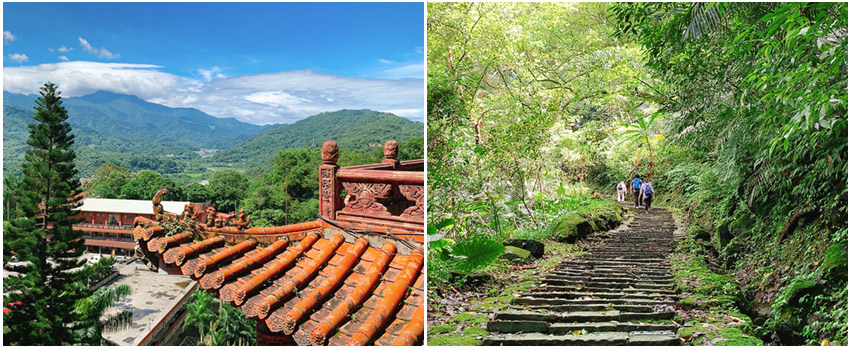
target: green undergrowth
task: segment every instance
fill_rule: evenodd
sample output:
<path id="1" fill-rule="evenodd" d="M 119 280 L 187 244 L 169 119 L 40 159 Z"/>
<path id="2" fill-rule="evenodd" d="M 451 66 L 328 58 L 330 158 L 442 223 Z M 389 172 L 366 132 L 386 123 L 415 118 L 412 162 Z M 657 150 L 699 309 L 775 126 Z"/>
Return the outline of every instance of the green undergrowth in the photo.
<path id="1" fill-rule="evenodd" d="M 705 260 L 700 254 L 701 250 L 692 237 L 688 237 L 680 242 L 675 251 L 670 257 L 672 271 L 674 275 L 676 288 L 683 298 L 678 301 L 685 311 L 684 315 L 676 315 L 676 322 L 683 322 L 683 326 L 678 332 L 684 343 L 688 345 L 763 345 L 763 341 L 753 335 L 754 326 L 752 320 L 741 311 L 741 306 L 746 304 L 743 293 L 733 277 L 716 273 L 709 269 Z"/>
<path id="2" fill-rule="evenodd" d="M 483 338 L 489 334 L 486 329 L 486 325 L 492 313 L 508 307 L 514 299 L 524 292 L 538 285 L 540 280 L 550 271 L 557 267 L 565 257 L 583 255 L 578 245 L 564 243 L 552 240 L 544 241 L 546 249 L 544 256 L 530 262 L 535 268 L 515 270 L 513 264 L 505 260 L 498 260 L 478 273 L 492 277 L 486 288 L 470 297 L 466 301 L 469 311 L 456 314 L 437 325 L 428 328 L 427 346 L 472 346 L 481 345 Z"/>

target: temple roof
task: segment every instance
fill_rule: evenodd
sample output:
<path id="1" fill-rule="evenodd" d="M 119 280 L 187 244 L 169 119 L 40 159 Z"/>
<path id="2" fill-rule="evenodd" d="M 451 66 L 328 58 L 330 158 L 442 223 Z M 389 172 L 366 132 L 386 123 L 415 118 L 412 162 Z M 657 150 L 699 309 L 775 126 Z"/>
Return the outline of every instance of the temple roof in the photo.
<path id="1" fill-rule="evenodd" d="M 134 234 L 147 251 L 158 255 L 165 266 L 199 280 L 202 288 L 217 293 L 222 300 L 241 308 L 246 315 L 261 320 L 270 332 L 291 335 L 298 345 L 364 345 L 421 344 L 424 331 L 424 254 L 422 246 L 407 241 L 378 236 L 370 237 L 339 229 L 322 220 L 267 229 L 275 234 L 248 238 L 241 235 L 207 231 L 209 238 L 203 239 L 189 231 L 165 237 L 155 223 L 139 218 Z"/>
<path id="2" fill-rule="evenodd" d="M 80 211 L 97 212 L 124 213 L 129 214 L 145 214 L 150 215 L 154 214 L 150 200 L 109 199 L 93 198 L 84 198 L 82 206 L 76 209 Z M 173 201 L 160 201 L 166 212 L 179 213 L 183 211 L 184 205 L 188 204 L 191 202 Z"/>

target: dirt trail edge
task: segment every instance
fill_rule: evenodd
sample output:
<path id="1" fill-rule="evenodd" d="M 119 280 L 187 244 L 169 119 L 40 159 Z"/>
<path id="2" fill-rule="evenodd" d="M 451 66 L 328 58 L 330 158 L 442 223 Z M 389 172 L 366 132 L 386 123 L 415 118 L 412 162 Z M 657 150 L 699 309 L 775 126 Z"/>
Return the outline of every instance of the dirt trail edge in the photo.
<path id="1" fill-rule="evenodd" d="M 630 221 L 613 230 L 590 237 L 590 253 L 564 262 L 553 272 L 541 280 L 541 284 L 513 300 L 509 307 L 495 312 L 486 326 L 490 334 L 484 338 L 483 345 L 680 345 L 680 338 L 676 333 L 677 327 L 672 321 L 678 296 L 675 291 L 668 256 L 673 250 L 677 226 L 670 212 L 664 209 L 652 209 L 646 214 L 643 209 L 635 209 Z"/>

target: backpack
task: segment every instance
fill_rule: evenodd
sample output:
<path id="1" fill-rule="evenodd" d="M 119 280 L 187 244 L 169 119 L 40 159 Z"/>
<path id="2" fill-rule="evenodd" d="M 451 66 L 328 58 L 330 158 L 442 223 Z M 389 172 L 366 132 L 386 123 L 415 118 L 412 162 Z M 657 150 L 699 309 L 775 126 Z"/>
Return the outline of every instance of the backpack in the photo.
<path id="1" fill-rule="evenodd" d="M 648 196 L 652 196 L 654 191 L 652 185 L 649 183 L 645 183 L 644 193 Z"/>
<path id="2" fill-rule="evenodd" d="M 643 182 L 639 179 L 634 179 L 632 182 L 634 190 L 639 190 L 642 183 Z"/>

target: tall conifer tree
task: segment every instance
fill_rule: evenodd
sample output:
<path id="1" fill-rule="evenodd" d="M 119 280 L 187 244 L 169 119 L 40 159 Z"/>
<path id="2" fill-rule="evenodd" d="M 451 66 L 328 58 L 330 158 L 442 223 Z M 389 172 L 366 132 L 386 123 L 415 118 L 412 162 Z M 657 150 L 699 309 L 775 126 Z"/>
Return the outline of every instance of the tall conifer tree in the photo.
<path id="1" fill-rule="evenodd" d="M 75 153 L 71 148 L 74 143 L 67 111 L 62 105 L 60 94 L 55 84 L 47 83 L 41 89 L 32 118 L 37 122 L 29 125 L 30 133 L 25 161 L 22 166 L 23 178 L 15 192 L 19 210 L 17 219 L 11 220 L 4 231 L 4 263 L 14 256 L 25 265 L 13 268 L 20 274 L 4 279 L 4 293 L 9 293 L 4 299 L 11 312 L 4 312 L 4 345 L 60 345 L 74 343 L 72 328 L 75 315 L 73 311 L 75 302 L 90 295 L 90 291 L 79 283 L 74 283 L 74 274 L 71 270 L 82 265 L 79 258 L 84 252 L 84 241 L 81 231 L 73 230 L 72 225 L 78 222 L 75 197 L 81 192 L 74 163 Z"/>

